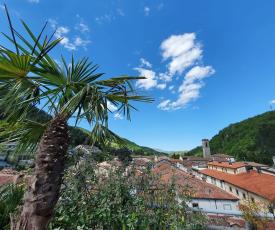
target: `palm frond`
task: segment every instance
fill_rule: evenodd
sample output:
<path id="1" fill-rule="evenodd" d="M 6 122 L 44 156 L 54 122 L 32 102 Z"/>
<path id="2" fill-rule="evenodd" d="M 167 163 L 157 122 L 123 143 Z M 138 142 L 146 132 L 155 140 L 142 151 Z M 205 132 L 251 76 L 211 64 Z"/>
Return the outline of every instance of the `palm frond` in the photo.
<path id="1" fill-rule="evenodd" d="M 126 143 L 124 139 L 120 137 L 105 126 L 99 123 L 96 123 L 91 132 L 90 137 L 91 144 L 93 145 L 96 143 L 104 145 L 106 145 L 113 142 L 123 146 L 123 145 L 127 144 Z"/>

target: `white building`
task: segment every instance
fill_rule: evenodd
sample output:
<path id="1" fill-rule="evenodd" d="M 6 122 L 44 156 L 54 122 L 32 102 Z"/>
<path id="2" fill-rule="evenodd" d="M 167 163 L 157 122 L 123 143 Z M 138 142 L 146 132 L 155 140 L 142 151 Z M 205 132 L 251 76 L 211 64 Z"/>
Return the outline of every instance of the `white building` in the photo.
<path id="1" fill-rule="evenodd" d="M 165 183 L 169 183 L 169 181 L 174 181 L 177 185 L 190 188 L 191 194 L 191 200 L 186 204 L 191 208 L 200 210 L 205 213 L 209 213 L 227 215 L 239 215 L 241 214 L 238 208 L 238 204 L 239 198 L 231 194 L 230 194 L 215 186 L 198 179 L 194 175 L 185 172 L 179 168 L 175 164 L 170 161 L 163 161 L 154 166 L 153 172 L 159 174 L 161 181 L 162 179 Z"/>
<path id="2" fill-rule="evenodd" d="M 208 162 L 208 169 L 201 170 L 197 172 L 197 176 L 204 181 L 210 184 L 214 185 L 230 194 L 235 196 L 242 200 L 250 199 L 251 201 L 264 202 L 266 203 L 275 201 L 275 176 L 264 173 L 263 174 L 259 167 L 258 170 L 254 170 L 252 162 L 250 164 L 242 162 L 238 162 L 231 164 L 223 162 L 224 163 L 216 162 Z"/>

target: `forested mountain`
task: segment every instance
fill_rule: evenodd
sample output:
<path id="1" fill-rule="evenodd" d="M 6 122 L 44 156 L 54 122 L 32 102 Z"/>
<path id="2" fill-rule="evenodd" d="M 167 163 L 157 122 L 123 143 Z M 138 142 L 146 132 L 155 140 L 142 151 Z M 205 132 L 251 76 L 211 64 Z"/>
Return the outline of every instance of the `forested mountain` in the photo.
<path id="1" fill-rule="evenodd" d="M 272 164 L 272 158 L 275 154 L 275 111 L 270 111 L 245 120 L 234 124 L 232 124 L 222 130 L 210 140 L 211 153 L 224 153 L 229 154 L 235 156 L 238 160 L 242 160 L 259 162 L 268 164 Z M 189 155 L 202 155 L 202 148 L 198 146 L 187 153 Z"/>
<path id="2" fill-rule="evenodd" d="M 113 142 L 108 146 L 109 150 L 114 149 L 126 148 L 127 149 L 132 151 L 134 155 L 165 155 L 165 153 L 160 152 L 148 147 L 140 146 L 135 143 L 124 138 L 122 138 L 124 143 L 122 144 L 115 143 Z M 85 129 L 77 127 L 69 126 L 70 143 L 72 147 L 83 144 L 87 144 L 89 137 L 89 131 Z M 39 122 L 47 122 L 52 117 L 45 112 L 36 108 L 33 108 L 33 110 L 29 112 L 29 119 L 32 120 Z M 8 128 L 7 124 L 0 118 L 0 134 L 4 135 L 6 133 L 8 133 L 7 126 Z M 1 141 L 1 135 L 0 136 L 0 143 Z"/>

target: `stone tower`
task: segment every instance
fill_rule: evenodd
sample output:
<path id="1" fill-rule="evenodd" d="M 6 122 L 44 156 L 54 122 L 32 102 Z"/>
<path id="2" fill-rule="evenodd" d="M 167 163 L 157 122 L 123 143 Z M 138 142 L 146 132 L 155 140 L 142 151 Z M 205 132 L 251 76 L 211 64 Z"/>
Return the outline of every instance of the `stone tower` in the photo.
<path id="1" fill-rule="evenodd" d="M 203 139 L 202 142 L 203 156 L 204 157 L 210 157 L 211 153 L 210 151 L 209 140 L 207 139 Z"/>

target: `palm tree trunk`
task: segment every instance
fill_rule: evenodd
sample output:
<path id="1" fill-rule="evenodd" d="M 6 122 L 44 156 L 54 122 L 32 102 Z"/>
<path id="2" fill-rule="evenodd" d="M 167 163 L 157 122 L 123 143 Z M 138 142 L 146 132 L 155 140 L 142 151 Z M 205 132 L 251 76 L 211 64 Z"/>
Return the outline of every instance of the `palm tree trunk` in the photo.
<path id="1" fill-rule="evenodd" d="M 59 193 L 63 175 L 69 139 L 68 134 L 68 127 L 66 119 L 58 116 L 51 121 L 43 135 L 39 144 L 36 156 L 36 163 L 34 175 L 31 178 L 24 199 L 23 209 L 15 228 L 17 230 L 46 230 L 53 215 L 54 208 L 59 197 Z"/>

